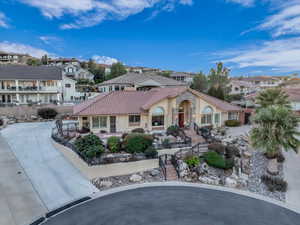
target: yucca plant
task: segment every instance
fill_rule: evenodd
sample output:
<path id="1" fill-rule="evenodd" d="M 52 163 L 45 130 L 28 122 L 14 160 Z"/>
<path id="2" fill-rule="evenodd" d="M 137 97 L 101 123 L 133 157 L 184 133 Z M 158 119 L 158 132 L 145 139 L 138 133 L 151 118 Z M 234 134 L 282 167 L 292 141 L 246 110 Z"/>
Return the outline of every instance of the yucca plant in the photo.
<path id="1" fill-rule="evenodd" d="M 255 126 L 251 132 L 251 140 L 253 147 L 263 149 L 266 153 L 269 158 L 275 158 L 281 150 L 282 148 L 286 150 L 291 149 L 298 153 L 298 147 L 300 146 L 300 142 L 297 138 L 300 134 L 297 130 L 299 120 L 293 113 L 290 109 L 284 106 L 273 105 L 265 108 L 261 108 L 252 119 Z"/>

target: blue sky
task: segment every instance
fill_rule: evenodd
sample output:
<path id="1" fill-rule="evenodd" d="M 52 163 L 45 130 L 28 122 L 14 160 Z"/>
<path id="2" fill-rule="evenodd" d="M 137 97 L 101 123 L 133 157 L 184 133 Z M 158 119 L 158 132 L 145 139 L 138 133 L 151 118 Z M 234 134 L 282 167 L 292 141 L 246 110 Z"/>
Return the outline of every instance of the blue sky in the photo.
<path id="1" fill-rule="evenodd" d="M 72 57 L 87 59 L 93 57 L 99 62 L 110 63 L 118 60 L 133 66 L 143 66 L 192 72 L 202 71 L 206 72 L 218 61 L 223 61 L 232 71 L 232 75 L 238 75 L 287 74 L 300 71 L 300 0 L 265 0 L 63 0 L 0 0 L 0 50 L 28 53 L 38 57 L 46 53 L 53 56 Z"/>

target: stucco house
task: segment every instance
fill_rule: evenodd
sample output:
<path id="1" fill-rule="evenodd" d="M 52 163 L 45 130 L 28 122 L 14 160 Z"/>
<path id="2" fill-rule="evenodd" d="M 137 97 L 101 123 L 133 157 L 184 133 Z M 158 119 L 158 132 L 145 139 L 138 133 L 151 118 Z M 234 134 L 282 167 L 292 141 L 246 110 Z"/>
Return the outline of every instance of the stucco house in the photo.
<path id="1" fill-rule="evenodd" d="M 131 88 L 138 90 L 148 90 L 152 88 L 163 87 L 185 86 L 187 86 L 187 84 L 170 78 L 158 75 L 154 73 L 142 73 L 144 74 L 136 73 L 128 73 L 113 79 L 104 82 L 98 85 L 98 88 L 101 93 L 105 92 L 118 91 L 122 91 L 126 89 Z"/>
<path id="2" fill-rule="evenodd" d="M 241 108 L 215 98 L 193 90 L 186 87 L 169 87 L 165 88 L 155 88 L 147 91 L 125 90 L 106 93 L 102 93 L 96 97 L 73 107 L 73 114 L 78 117 L 80 129 L 85 127 L 96 133 L 104 131 L 109 133 L 124 132 L 128 132 L 136 128 L 142 128 L 150 132 L 166 130 L 170 125 L 178 125 L 181 127 L 188 126 L 196 123 L 200 126 L 211 126 L 218 127 L 223 125 L 225 121 L 229 119 L 242 120 L 243 113 Z"/>
<path id="3" fill-rule="evenodd" d="M 87 79 L 91 81 L 93 81 L 94 75 L 87 70 L 82 68 L 81 67 L 80 65 L 66 64 L 62 66 L 61 65 L 62 69 L 63 75 L 74 79 Z"/>

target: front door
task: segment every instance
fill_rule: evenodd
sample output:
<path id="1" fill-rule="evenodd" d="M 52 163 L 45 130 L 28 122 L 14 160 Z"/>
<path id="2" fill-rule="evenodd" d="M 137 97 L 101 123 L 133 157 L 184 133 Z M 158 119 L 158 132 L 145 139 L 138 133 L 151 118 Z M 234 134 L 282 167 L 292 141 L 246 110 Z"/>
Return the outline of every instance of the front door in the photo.
<path id="1" fill-rule="evenodd" d="M 116 133 L 116 117 L 114 116 L 110 116 L 110 133 Z"/>
<path id="2" fill-rule="evenodd" d="M 182 128 L 184 127 L 184 113 L 179 113 L 179 127 Z"/>

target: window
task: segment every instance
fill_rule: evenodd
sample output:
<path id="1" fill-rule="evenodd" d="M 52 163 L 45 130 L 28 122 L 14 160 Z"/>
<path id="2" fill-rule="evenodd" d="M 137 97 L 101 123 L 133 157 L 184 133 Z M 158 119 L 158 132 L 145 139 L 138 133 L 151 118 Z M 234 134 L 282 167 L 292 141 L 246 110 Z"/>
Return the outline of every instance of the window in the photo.
<path id="1" fill-rule="evenodd" d="M 121 87 L 122 92 L 125 88 L 124 86 L 121 86 Z"/>
<path id="2" fill-rule="evenodd" d="M 218 113 L 215 114 L 214 122 L 215 124 L 219 124 L 220 122 L 220 114 Z"/>
<path id="3" fill-rule="evenodd" d="M 202 112 L 201 123 L 204 124 L 212 124 L 213 114 L 213 109 L 209 106 L 207 106 L 207 108 L 206 106 Z"/>
<path id="4" fill-rule="evenodd" d="M 117 85 L 116 87 L 115 85 L 115 91 L 119 91 L 120 89 L 121 88 Z"/>
<path id="5" fill-rule="evenodd" d="M 140 116 L 141 115 L 129 115 L 129 124 L 140 124 L 140 118 L 141 120 Z"/>
<path id="6" fill-rule="evenodd" d="M 65 84 L 66 89 L 67 88 L 71 88 L 71 84 Z"/>
<path id="7" fill-rule="evenodd" d="M 236 112 L 229 112 L 228 115 L 228 120 L 238 120 L 238 113 Z"/>
<path id="8" fill-rule="evenodd" d="M 162 107 L 158 107 L 153 111 L 152 116 L 152 126 L 164 126 L 164 109 Z"/>
<path id="9" fill-rule="evenodd" d="M 95 116 L 97 117 L 92 117 L 92 127 L 95 128 L 106 128 L 107 126 L 107 117 L 105 116 L 99 116 L 101 117 L 97 116 L 99 117 Z"/>

